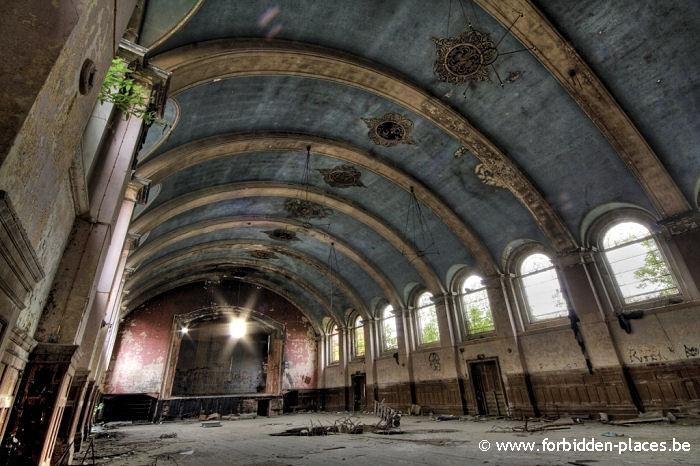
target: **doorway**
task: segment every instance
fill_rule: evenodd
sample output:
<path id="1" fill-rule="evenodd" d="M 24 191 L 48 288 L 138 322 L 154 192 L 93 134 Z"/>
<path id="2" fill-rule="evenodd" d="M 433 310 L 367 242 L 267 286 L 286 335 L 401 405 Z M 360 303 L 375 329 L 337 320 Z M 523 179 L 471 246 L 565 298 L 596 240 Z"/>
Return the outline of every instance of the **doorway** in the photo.
<path id="1" fill-rule="evenodd" d="M 363 410 L 366 404 L 366 374 L 355 374 L 351 376 L 352 397 L 353 401 L 353 411 L 358 412 Z"/>
<path id="2" fill-rule="evenodd" d="M 479 415 L 496 416 L 501 416 L 507 414 L 505 395 L 497 359 L 488 360 L 468 363 L 470 373 L 475 396 L 477 410 Z"/>

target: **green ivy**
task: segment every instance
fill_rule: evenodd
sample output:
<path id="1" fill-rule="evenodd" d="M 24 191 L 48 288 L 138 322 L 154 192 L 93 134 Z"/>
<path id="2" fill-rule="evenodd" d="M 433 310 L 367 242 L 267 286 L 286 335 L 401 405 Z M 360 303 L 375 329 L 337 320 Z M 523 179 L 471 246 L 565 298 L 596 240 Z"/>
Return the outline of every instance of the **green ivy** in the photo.
<path id="1" fill-rule="evenodd" d="M 146 124 L 150 124 L 157 120 L 156 113 L 150 109 L 149 92 L 142 86 L 138 84 L 130 77 L 132 72 L 126 61 L 120 58 L 114 58 L 107 72 L 98 96 L 98 100 L 102 105 L 106 102 L 110 102 L 127 117 L 134 116 L 142 119 Z"/>

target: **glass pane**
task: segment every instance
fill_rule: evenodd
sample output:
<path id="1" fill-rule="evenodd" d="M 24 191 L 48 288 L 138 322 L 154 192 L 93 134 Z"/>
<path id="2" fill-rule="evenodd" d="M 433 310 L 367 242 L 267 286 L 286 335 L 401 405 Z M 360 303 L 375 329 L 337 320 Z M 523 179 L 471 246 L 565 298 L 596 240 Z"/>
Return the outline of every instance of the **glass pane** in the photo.
<path id="1" fill-rule="evenodd" d="M 439 333 L 436 310 L 434 305 L 422 308 L 417 311 L 420 339 L 420 344 L 426 344 L 435 342 L 439 340 Z"/>
<path id="2" fill-rule="evenodd" d="M 365 355 L 365 349 L 364 330 L 363 326 L 359 326 L 354 328 L 354 340 L 355 356 L 360 357 Z"/>
<path id="3" fill-rule="evenodd" d="M 654 238 L 647 238 L 646 240 L 622 246 L 610 251 L 606 251 L 605 254 L 623 299 L 628 304 L 665 296 L 675 295 L 679 293 L 676 283 L 663 259 Z"/>
<path id="4" fill-rule="evenodd" d="M 465 293 L 483 288 L 482 278 L 476 275 L 472 275 L 465 279 L 462 288 L 462 293 Z"/>
<path id="5" fill-rule="evenodd" d="M 644 238 L 651 236 L 650 232 L 647 228 L 640 224 L 635 222 L 622 222 L 610 228 L 606 233 L 603 240 L 603 248 L 607 249 Z"/>
<path id="6" fill-rule="evenodd" d="M 467 294 L 462 297 L 462 301 L 468 333 L 474 334 L 492 331 L 495 329 L 489 303 L 487 291 L 483 289 L 478 291 Z"/>
<path id="7" fill-rule="evenodd" d="M 386 318 L 382 322 L 383 348 L 385 350 L 395 349 L 398 348 L 397 332 L 395 318 L 392 314 L 391 317 Z"/>
<path id="8" fill-rule="evenodd" d="M 540 253 L 535 253 L 528 256 L 522 263 L 520 267 L 520 271 L 521 275 L 529 274 L 537 271 L 542 270 L 553 267 L 553 263 L 552 263 L 550 258 L 544 254 Z"/>
<path id="9" fill-rule="evenodd" d="M 418 299 L 417 302 L 417 307 L 421 307 L 428 306 L 432 304 L 432 294 L 427 292 L 421 294 Z"/>
<path id="10" fill-rule="evenodd" d="M 555 269 L 549 269 L 521 278 L 525 296 L 532 321 L 536 321 L 565 316 L 568 315 L 568 309 L 562 293 L 560 287 L 557 274 Z"/>
<path id="11" fill-rule="evenodd" d="M 340 353 L 339 336 L 338 332 L 331 335 L 330 341 L 331 347 L 331 352 L 330 356 L 331 356 L 330 362 L 335 363 L 333 362 L 338 362 L 340 358 Z"/>

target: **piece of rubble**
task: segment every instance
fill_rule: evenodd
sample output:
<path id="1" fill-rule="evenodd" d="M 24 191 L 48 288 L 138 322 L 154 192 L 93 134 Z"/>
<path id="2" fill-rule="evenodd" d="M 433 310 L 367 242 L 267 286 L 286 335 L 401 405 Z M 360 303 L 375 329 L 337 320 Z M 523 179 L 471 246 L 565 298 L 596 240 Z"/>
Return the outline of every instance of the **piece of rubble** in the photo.
<path id="1" fill-rule="evenodd" d="M 220 421 L 204 421 L 201 423 L 201 427 L 209 428 L 212 427 L 219 427 L 222 425 Z"/>
<path id="2" fill-rule="evenodd" d="M 177 433 L 173 432 L 167 432 L 169 433 L 164 433 L 160 435 L 159 439 L 177 438 Z"/>
<path id="3" fill-rule="evenodd" d="M 213 413 L 205 417 L 207 421 L 213 420 L 217 420 L 221 419 L 221 415 L 218 413 Z"/>

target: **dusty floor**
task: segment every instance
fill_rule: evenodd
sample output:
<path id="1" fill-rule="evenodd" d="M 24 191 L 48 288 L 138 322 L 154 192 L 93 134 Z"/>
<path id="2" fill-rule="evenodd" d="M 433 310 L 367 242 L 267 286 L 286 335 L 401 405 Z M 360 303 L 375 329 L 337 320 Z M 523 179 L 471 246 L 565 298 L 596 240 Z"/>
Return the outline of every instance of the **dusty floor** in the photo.
<path id="1" fill-rule="evenodd" d="M 437 422 L 425 417 L 404 417 L 400 426 L 404 434 L 391 436 L 368 433 L 354 435 L 338 434 L 321 437 L 281 437 L 268 435 L 294 427 L 309 426 L 311 422 L 331 425 L 343 414 L 315 413 L 232 421 L 221 421 L 221 427 L 202 428 L 200 422 L 174 422 L 157 425 L 144 424 L 119 427 L 108 431 L 111 438 L 96 438 L 94 445 L 98 464 L 121 465 L 217 465 L 221 464 L 252 465 L 329 465 L 333 464 L 392 465 L 427 464 L 431 465 L 498 464 L 546 465 L 553 464 L 594 465 L 613 464 L 700 464 L 700 431 L 697 421 L 680 420 L 674 424 L 640 424 L 632 426 L 615 426 L 589 421 L 560 430 L 530 433 L 516 432 L 489 432 L 516 426 L 523 426 L 523 422 L 499 420 Z M 534 442 L 534 448 L 542 451 L 544 438 L 555 442 L 588 439 L 612 442 L 614 452 L 499 452 L 496 442 L 519 441 Z M 617 452 L 618 442 L 649 449 L 651 445 L 633 442 L 667 442 L 667 450 L 673 449 L 673 437 L 678 442 L 689 442 L 690 452 Z M 376 424 L 377 417 L 362 414 L 359 419 L 365 424 Z M 490 450 L 484 453 L 479 447 L 485 447 L 483 440 L 490 441 Z M 177 438 L 160 438 L 162 434 L 177 433 Z M 620 437 L 602 436 L 607 432 L 624 435 Z M 76 456 L 75 465 L 83 456 L 82 452 Z M 92 464 L 90 453 L 86 464 Z"/>

